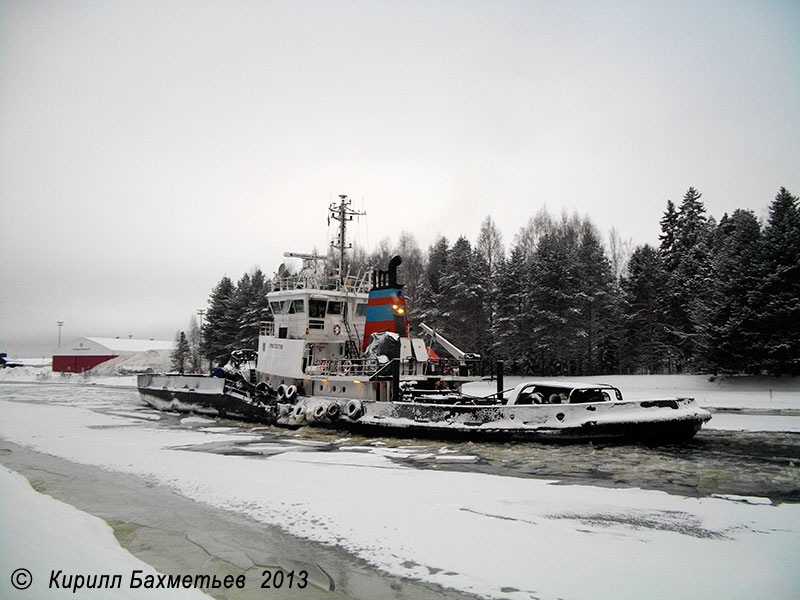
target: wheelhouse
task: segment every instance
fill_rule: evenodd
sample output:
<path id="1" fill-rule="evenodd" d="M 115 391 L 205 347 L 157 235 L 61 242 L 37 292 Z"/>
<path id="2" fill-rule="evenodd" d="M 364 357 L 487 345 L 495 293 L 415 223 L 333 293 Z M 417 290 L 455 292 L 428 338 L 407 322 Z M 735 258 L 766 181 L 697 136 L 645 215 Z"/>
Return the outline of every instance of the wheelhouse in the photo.
<path id="1" fill-rule="evenodd" d="M 350 326 L 352 335 L 361 335 L 365 326 L 367 301 L 365 294 L 345 295 L 334 292 L 327 293 L 322 290 L 284 290 L 270 293 L 268 297 L 269 305 L 273 319 L 271 323 L 265 323 L 266 333 L 282 339 L 307 339 L 311 341 L 327 342 L 344 341 L 347 333 L 344 329 Z"/>

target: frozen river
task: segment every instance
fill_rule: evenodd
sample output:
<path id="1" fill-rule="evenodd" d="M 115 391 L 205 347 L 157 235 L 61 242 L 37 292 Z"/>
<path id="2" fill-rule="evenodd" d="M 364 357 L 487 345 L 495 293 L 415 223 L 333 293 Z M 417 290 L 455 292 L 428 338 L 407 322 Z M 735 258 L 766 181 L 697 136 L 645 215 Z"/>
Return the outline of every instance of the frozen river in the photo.
<path id="1" fill-rule="evenodd" d="M 712 424 L 687 445 L 664 447 L 518 444 L 483 444 L 360 438 L 316 430 L 289 431 L 220 420 L 158 412 L 145 407 L 134 389 L 98 386 L 0 382 L 0 437 L 5 444 L 0 461 L 27 476 L 40 489 L 111 523 L 124 546 L 163 572 L 205 568 L 222 572 L 262 574 L 264 565 L 290 571 L 293 565 L 305 565 L 315 584 L 302 590 L 282 590 L 283 597 L 556 598 L 796 597 L 800 579 L 796 568 L 800 555 L 800 403 L 795 389 L 696 389 L 701 404 L 715 409 Z M 175 511 L 196 512 L 196 518 L 176 525 Z M 265 597 L 254 589 L 223 597 Z M 95 491 L 117 487 L 120 491 L 103 500 Z M 628 397 L 646 392 L 639 377 Z"/>

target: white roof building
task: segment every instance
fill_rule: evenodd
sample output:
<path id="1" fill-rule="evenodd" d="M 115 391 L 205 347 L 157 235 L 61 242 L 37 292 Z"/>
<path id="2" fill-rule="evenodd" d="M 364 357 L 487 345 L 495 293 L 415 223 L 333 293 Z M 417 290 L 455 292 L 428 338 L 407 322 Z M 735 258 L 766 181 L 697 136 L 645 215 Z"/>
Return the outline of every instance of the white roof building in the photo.
<path id="1" fill-rule="evenodd" d="M 118 338 L 80 337 L 61 345 L 53 354 L 53 371 L 70 372 L 81 372 L 86 371 L 101 363 L 119 356 L 134 354 L 151 350 L 172 350 L 175 344 L 171 341 Z"/>

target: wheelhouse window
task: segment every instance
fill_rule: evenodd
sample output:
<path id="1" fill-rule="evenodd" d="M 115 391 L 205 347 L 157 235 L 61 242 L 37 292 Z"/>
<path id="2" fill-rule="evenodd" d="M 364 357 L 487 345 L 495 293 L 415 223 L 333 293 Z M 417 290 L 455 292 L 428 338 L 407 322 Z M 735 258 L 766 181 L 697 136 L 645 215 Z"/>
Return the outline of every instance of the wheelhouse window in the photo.
<path id="1" fill-rule="evenodd" d="M 303 299 L 297 299 L 291 301 L 288 313 L 292 314 L 301 313 L 305 313 L 305 305 Z"/>
<path id="2" fill-rule="evenodd" d="M 359 303 L 356 305 L 355 316 L 357 317 L 361 317 L 366 316 L 367 310 L 367 304 L 363 303 Z"/>
<path id="3" fill-rule="evenodd" d="M 327 315 L 341 315 L 342 311 L 343 303 L 338 301 L 328 301 L 327 306 Z"/>
<path id="4" fill-rule="evenodd" d="M 276 301 L 270 302 L 270 306 L 272 313 L 276 315 L 283 314 L 287 313 L 289 309 L 289 305 L 288 301 L 284 300 L 282 301 Z"/>
<path id="5" fill-rule="evenodd" d="M 312 298 L 309 301 L 309 318 L 324 318 L 326 313 L 326 307 L 327 303 L 326 300 Z"/>

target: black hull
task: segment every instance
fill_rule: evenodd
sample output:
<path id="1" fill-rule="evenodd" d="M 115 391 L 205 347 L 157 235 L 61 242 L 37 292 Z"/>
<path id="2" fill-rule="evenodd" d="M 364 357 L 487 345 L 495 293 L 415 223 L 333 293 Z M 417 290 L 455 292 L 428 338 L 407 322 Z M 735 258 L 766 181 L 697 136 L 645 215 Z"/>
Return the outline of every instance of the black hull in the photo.
<path id="1" fill-rule="evenodd" d="M 245 394 L 231 393 L 213 394 L 174 390 L 148 389 L 139 388 L 140 394 L 147 403 L 160 410 L 174 410 L 182 412 L 191 412 L 213 416 L 236 419 L 254 423 L 275 424 L 276 420 L 276 412 L 274 407 L 268 406 L 255 402 Z"/>
<path id="2" fill-rule="evenodd" d="M 629 424 L 597 425 L 573 428 L 532 430 L 488 429 L 474 430 L 456 429 L 447 427 L 378 425 L 342 420 L 335 423 L 321 425 L 316 423 L 310 425 L 317 427 L 335 428 L 366 437 L 384 436 L 451 441 L 478 441 L 499 443 L 516 442 L 559 443 L 563 444 L 597 442 L 613 444 L 635 443 L 660 445 L 674 443 L 684 443 L 690 441 L 702 427 L 703 421 L 653 423 L 649 424 L 635 423 Z"/>

